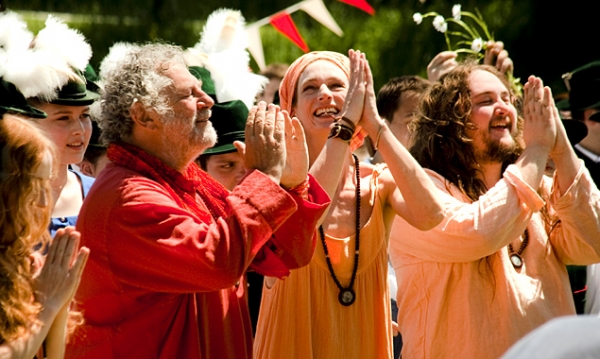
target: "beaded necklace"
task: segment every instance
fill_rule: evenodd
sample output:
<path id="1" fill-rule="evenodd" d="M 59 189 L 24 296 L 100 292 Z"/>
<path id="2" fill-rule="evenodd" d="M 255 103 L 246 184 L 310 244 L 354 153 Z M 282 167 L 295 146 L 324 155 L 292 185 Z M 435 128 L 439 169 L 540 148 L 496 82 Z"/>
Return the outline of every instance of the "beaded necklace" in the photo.
<path id="1" fill-rule="evenodd" d="M 360 178 L 359 161 L 357 156 L 353 154 L 355 165 L 356 181 L 357 181 L 355 193 L 356 199 L 356 224 L 355 247 L 354 265 L 349 287 L 344 288 L 341 284 L 336 276 L 330 259 L 325 237 L 324 231 L 322 226 L 319 226 L 319 231 L 329 271 L 335 283 L 339 290 L 338 300 L 342 305 L 347 306 L 353 304 L 356 298 L 356 294 L 353 290 L 353 285 L 355 281 L 359 260 L 360 227 L 360 203 L 361 199 L 360 184 Z"/>
<path id="2" fill-rule="evenodd" d="M 512 244 L 508 244 L 509 256 L 510 260 L 514 267 L 515 268 L 521 268 L 523 264 L 523 260 L 521 256 L 521 255 L 528 244 L 529 237 L 527 229 L 525 229 L 523 237 L 523 241 L 518 251 L 519 252 L 514 252 L 513 249 Z"/>

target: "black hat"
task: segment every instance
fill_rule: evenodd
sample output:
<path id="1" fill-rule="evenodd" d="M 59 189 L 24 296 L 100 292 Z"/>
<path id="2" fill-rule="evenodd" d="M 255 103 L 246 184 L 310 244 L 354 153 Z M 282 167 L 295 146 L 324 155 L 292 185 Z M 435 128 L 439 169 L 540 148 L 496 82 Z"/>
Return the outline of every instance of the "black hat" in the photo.
<path id="1" fill-rule="evenodd" d="M 228 101 L 230 102 L 217 103 L 214 83 L 208 70 L 201 67 L 192 66 L 188 68 L 194 76 L 202 81 L 202 90 L 210 96 L 215 102 L 212 108 L 212 112 L 210 120 L 217 133 L 218 139 L 217 144 L 213 147 L 203 152 L 203 155 L 212 155 L 233 152 L 237 150 L 233 144 L 234 140 L 243 142 L 245 138 L 245 130 L 246 122 L 249 112 L 247 106 L 241 100 Z"/>
<path id="2" fill-rule="evenodd" d="M 557 105 L 558 109 L 574 111 L 595 108 L 600 108 L 600 61 L 594 61 L 578 68 L 562 76 L 569 91 L 569 99 L 560 101 Z"/>
<path id="3" fill-rule="evenodd" d="M 212 113 L 210 120 L 218 135 L 218 139 L 215 146 L 203 152 L 203 155 L 209 155 L 229 153 L 237 150 L 233 144 L 234 141 L 245 141 L 245 127 L 249 111 L 245 104 L 238 99 L 233 101 L 216 104 L 212 107 Z"/>
<path id="4" fill-rule="evenodd" d="M 89 147 L 98 148 L 107 148 L 107 146 L 101 143 L 100 140 L 101 130 L 98 125 L 97 121 L 93 120 L 92 121 L 92 134 L 88 145 Z"/>
<path id="5" fill-rule="evenodd" d="M 15 113 L 34 118 L 46 118 L 47 114 L 29 105 L 24 97 L 17 89 L 15 85 L 0 78 L 0 115 L 7 113 Z"/>
<path id="6" fill-rule="evenodd" d="M 587 136 L 588 132 L 587 126 L 582 122 L 577 120 L 569 119 L 563 119 L 562 122 L 567 134 L 570 143 L 574 145 L 578 143 L 582 140 Z"/>
<path id="7" fill-rule="evenodd" d="M 87 106 L 92 104 L 95 100 L 99 98 L 98 90 L 98 86 L 92 82 L 87 80 L 82 72 L 74 68 L 73 70 L 80 80 L 71 80 L 60 89 L 58 93 L 58 97 L 49 102 L 53 104 L 71 106 Z M 90 89 L 96 90 L 92 92 Z"/>

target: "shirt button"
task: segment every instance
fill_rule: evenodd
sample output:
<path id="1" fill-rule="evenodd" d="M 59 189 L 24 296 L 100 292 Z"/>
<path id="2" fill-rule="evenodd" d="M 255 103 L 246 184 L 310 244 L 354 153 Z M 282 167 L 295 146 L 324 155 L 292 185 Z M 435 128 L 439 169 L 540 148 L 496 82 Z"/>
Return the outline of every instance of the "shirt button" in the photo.
<path id="1" fill-rule="evenodd" d="M 67 222 L 67 218 L 65 217 L 60 217 L 59 220 L 61 223 L 65 223 Z"/>

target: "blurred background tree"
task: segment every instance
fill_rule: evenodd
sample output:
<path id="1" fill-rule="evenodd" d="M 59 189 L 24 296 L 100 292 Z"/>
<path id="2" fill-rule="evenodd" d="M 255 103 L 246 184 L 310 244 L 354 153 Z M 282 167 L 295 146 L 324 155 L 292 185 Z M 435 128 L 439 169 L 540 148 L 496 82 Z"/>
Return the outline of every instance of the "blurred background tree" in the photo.
<path id="1" fill-rule="evenodd" d="M 463 11 L 480 11 L 495 39 L 503 42 L 515 64 L 515 76 L 525 80 L 530 73 L 542 77 L 557 93 L 565 90 L 561 78 L 562 74 L 593 60 L 600 60 L 600 32 L 596 27 L 596 16 L 589 1 L 575 0 L 552 3 L 542 0 L 468 0 L 458 1 L 430 0 L 367 0 L 376 11 L 374 16 L 335 0 L 323 1 L 345 34 L 340 38 L 302 11 L 293 12 L 292 16 L 301 34 L 311 50 L 328 50 L 346 53 L 349 48 L 360 49 L 366 53 L 374 73 L 376 89 L 392 77 L 408 74 L 426 75 L 426 66 L 435 54 L 446 49 L 444 36 L 433 28 L 428 20 L 417 26 L 411 17 L 415 12 L 426 13 L 433 10 L 449 18 L 453 4 L 461 4 Z M 159 39 L 187 47 L 193 46 L 198 40 L 204 22 L 210 13 L 219 8 L 240 9 L 248 24 L 273 14 L 299 2 L 299 0 L 199 0 L 4 0 L 4 6 L 10 10 L 20 12 L 28 22 L 31 30 L 35 32 L 42 28 L 47 13 L 55 13 L 84 34 L 92 45 L 94 53 L 91 63 L 96 69 L 112 44 L 119 41 L 132 42 L 145 42 Z M 291 62 L 302 54 L 301 50 L 270 26 L 266 25 L 260 28 L 266 62 Z M 253 70 L 258 71 L 256 63 L 252 62 Z"/>

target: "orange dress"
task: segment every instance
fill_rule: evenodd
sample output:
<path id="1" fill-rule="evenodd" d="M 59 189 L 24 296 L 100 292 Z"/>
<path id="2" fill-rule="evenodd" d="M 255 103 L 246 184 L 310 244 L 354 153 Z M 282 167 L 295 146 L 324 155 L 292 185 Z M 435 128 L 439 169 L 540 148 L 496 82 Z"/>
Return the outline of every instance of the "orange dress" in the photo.
<path id="1" fill-rule="evenodd" d="M 387 282 L 387 247 L 388 241 L 384 224 L 382 203 L 377 194 L 377 178 L 382 167 L 378 167 L 373 173 L 371 183 L 373 211 L 369 220 L 359 233 L 361 238 L 358 270 L 353 288 L 356 294 L 356 301 L 350 306 L 342 306 L 338 300 L 339 290 L 334 282 L 328 269 L 322 245 L 319 241 L 313 258 L 309 265 L 291 272 L 285 280 L 277 280 L 272 288 L 263 287 L 263 294 L 254 346 L 254 359 L 333 359 L 337 358 L 352 359 L 380 359 L 393 358 L 390 299 Z M 344 287 L 350 283 L 354 262 L 355 235 L 345 238 L 326 237 L 329 254 L 336 275 Z"/>

